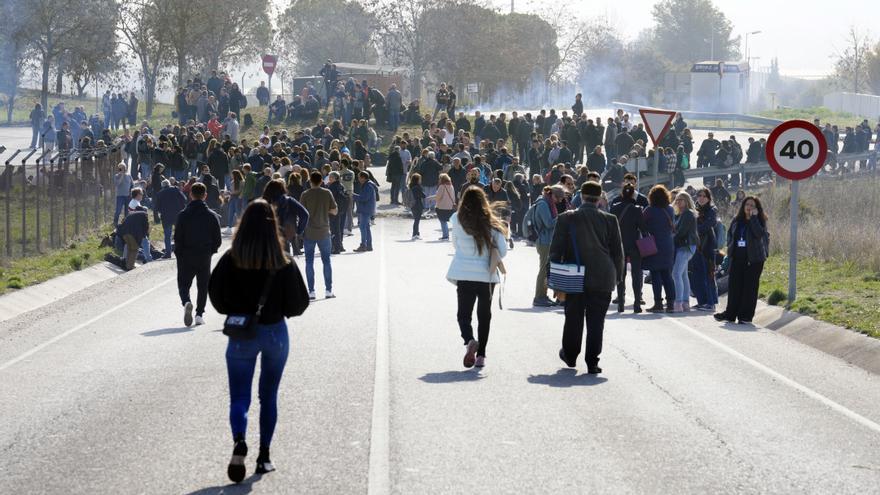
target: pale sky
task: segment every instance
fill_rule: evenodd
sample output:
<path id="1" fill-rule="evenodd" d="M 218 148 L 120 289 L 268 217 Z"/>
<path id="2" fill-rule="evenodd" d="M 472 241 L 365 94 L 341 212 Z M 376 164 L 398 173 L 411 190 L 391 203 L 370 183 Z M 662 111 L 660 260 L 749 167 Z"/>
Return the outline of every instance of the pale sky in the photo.
<path id="1" fill-rule="evenodd" d="M 714 0 L 714 4 L 733 22 L 734 36 L 754 31 L 763 33 L 749 36 L 749 50 L 752 57 L 761 57 L 755 62 L 759 66 L 769 66 L 771 57 L 778 56 L 782 74 L 800 76 L 815 76 L 826 75 L 832 71 L 832 56 L 846 46 L 845 39 L 851 25 L 869 36 L 875 43 L 880 37 L 880 30 L 873 26 L 880 26 L 880 1 L 870 0 Z M 526 12 L 541 9 L 558 9 L 560 5 L 566 5 L 572 12 L 584 18 L 609 16 L 615 25 L 632 37 L 653 24 L 651 13 L 655 0 L 515 0 L 517 11 Z M 510 10 L 510 0 L 489 0 L 499 9 Z"/>

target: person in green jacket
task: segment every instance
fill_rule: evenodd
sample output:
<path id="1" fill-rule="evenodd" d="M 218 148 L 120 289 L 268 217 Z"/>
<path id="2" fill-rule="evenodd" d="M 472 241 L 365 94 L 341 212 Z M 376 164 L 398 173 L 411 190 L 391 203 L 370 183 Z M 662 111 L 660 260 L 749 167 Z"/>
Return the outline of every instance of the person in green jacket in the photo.
<path id="1" fill-rule="evenodd" d="M 257 173 L 252 172 L 250 164 L 245 163 L 242 168 L 244 180 L 241 191 L 241 198 L 247 203 L 253 200 L 256 186 Z"/>

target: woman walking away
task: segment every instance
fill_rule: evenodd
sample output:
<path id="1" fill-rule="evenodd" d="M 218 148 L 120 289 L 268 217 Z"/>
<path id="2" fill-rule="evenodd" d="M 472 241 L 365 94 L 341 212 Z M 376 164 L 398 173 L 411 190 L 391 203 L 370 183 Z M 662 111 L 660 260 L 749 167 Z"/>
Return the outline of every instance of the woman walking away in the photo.
<path id="1" fill-rule="evenodd" d="M 449 233 L 448 222 L 455 210 L 456 203 L 455 196 L 455 190 L 450 177 L 446 174 L 439 175 L 439 187 L 436 194 L 429 198 L 436 201 L 436 211 L 438 219 L 440 223 L 442 234 L 440 240 L 443 241 L 449 240 Z"/>
<path id="2" fill-rule="evenodd" d="M 265 200 L 257 199 L 251 203 L 244 212 L 230 249 L 222 256 L 210 277 L 209 293 L 212 304 L 219 313 L 242 318 L 256 318 L 254 326 L 243 325 L 243 336 L 231 331 L 226 353 L 230 398 L 230 420 L 234 446 L 232 458 L 228 467 L 228 476 L 234 482 L 240 482 L 245 478 L 246 470 L 244 463 L 248 450 L 245 440 L 253 377 L 258 354 L 261 359 L 261 375 L 259 380 L 260 416 L 260 446 L 255 472 L 259 474 L 274 471 L 269 450 L 277 419 L 277 399 L 279 385 L 289 351 L 289 341 L 285 317 L 300 316 L 309 305 L 308 294 L 298 267 L 284 255 L 273 208 Z M 231 318 L 227 318 L 227 330 L 231 327 Z"/>
<path id="3" fill-rule="evenodd" d="M 738 319 L 741 324 L 752 323 L 758 296 L 760 277 L 769 252 L 769 234 L 767 228 L 767 217 L 759 199 L 749 195 L 743 202 L 728 231 L 728 255 L 731 260 L 727 307 L 725 311 L 714 315 L 715 320 L 732 322 Z"/>
<path id="4" fill-rule="evenodd" d="M 696 212 L 692 197 L 686 192 L 679 192 L 675 198 L 674 206 L 677 214 L 675 218 L 675 233 L 674 238 L 675 254 L 672 277 L 676 293 L 674 312 L 690 312 L 690 285 L 688 275 L 688 268 L 690 260 L 696 251 L 699 240 L 697 232 Z"/>
<path id="5" fill-rule="evenodd" d="M 648 194 L 649 206 L 643 214 L 649 234 L 654 237 L 657 249 L 657 253 L 644 259 L 643 267 L 651 271 L 651 279 L 654 296 L 654 305 L 647 310 L 651 312 L 664 312 L 663 300 L 661 293 L 665 290 L 667 305 L 665 311 L 671 313 L 674 309 L 675 289 L 671 273 L 673 265 L 674 253 L 673 235 L 674 231 L 673 216 L 674 212 L 670 205 L 670 194 L 664 185 L 655 185 Z"/>
<path id="6" fill-rule="evenodd" d="M 715 267 L 716 255 L 718 248 L 715 227 L 718 222 L 718 212 L 713 202 L 711 191 L 707 188 L 702 188 L 697 192 L 696 203 L 698 215 L 697 220 L 697 226 L 699 238 L 698 248 L 690 263 L 691 276 L 690 280 L 694 295 L 697 301 L 696 309 L 700 311 L 714 312 L 719 299 L 715 277 Z"/>
<path id="7" fill-rule="evenodd" d="M 469 188 L 463 193 L 457 213 L 451 216 L 453 239 L 455 253 L 447 273 L 447 279 L 457 285 L 458 308 L 457 317 L 462 338 L 466 346 L 466 352 L 462 364 L 467 368 L 484 366 L 491 319 L 491 302 L 495 284 L 499 283 L 498 265 L 507 252 L 507 229 L 503 221 L 497 217 L 490 207 L 485 193 L 479 188 Z M 477 306 L 478 330 L 477 340 L 473 339 L 472 314 L 475 302 Z"/>
<path id="8" fill-rule="evenodd" d="M 408 187 L 410 192 L 411 202 L 409 206 L 413 217 L 412 240 L 419 240 L 420 238 L 419 226 L 423 210 L 424 201 L 426 197 L 421 185 L 421 175 L 417 173 L 412 174 Z"/>
<path id="9" fill-rule="evenodd" d="M 634 300 L 633 311 L 636 315 L 642 312 L 641 305 L 643 281 L 642 264 L 642 259 L 636 243 L 638 239 L 647 233 L 647 227 L 644 220 L 642 207 L 635 203 L 636 195 L 635 187 L 631 184 L 626 184 L 622 190 L 621 196 L 622 200 L 611 207 L 611 213 L 618 217 L 624 253 L 631 266 L 631 275 Z M 625 272 L 621 282 L 617 287 L 618 307 L 618 312 L 623 313 L 625 306 Z"/>

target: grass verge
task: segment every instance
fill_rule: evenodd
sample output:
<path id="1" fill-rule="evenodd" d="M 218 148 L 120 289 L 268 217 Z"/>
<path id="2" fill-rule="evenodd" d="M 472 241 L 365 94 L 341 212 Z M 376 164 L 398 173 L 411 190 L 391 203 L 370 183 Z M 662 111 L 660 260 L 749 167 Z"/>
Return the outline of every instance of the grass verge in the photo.
<path id="1" fill-rule="evenodd" d="M 798 298 L 792 305 L 787 301 L 788 275 L 788 257 L 782 253 L 770 257 L 766 263 L 761 282 L 760 297 L 765 300 L 769 295 L 778 300 L 778 305 L 790 306 L 790 310 L 836 325 L 860 332 L 876 338 L 880 338 L 880 273 L 870 271 L 851 263 L 842 263 L 818 260 L 814 258 L 800 259 L 798 267 Z"/>
<path id="2" fill-rule="evenodd" d="M 801 109 L 789 108 L 780 108 L 773 110 L 760 111 L 757 115 L 782 120 L 791 120 L 796 119 L 805 120 L 811 122 L 818 117 L 823 125 L 827 122 L 833 125 L 838 125 L 842 134 L 845 126 L 855 126 L 862 122 L 863 118 L 856 115 L 845 112 L 836 112 L 824 107 L 814 107 Z"/>
<path id="3" fill-rule="evenodd" d="M 0 266 L 0 294 L 34 285 L 71 272 L 81 270 L 102 262 L 105 255 L 112 250 L 107 247 L 103 248 L 99 247 L 100 242 L 104 235 L 112 230 L 109 224 L 73 240 L 62 248 L 48 251 L 43 254 L 8 260 L 4 260 Z M 151 239 L 154 245 L 162 246 L 163 234 L 161 224 L 152 224 L 151 229 Z"/>

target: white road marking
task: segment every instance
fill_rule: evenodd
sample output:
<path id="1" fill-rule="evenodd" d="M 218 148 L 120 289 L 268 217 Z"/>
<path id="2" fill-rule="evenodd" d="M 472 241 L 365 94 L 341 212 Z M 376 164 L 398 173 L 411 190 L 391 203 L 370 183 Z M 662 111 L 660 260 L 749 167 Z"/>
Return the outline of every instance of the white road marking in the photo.
<path id="1" fill-rule="evenodd" d="M 390 380 L 388 307 L 385 264 L 386 266 L 386 250 L 384 244 L 384 222 L 380 222 L 379 229 L 380 244 L 378 246 L 379 265 L 377 327 L 373 405 L 371 429 L 368 484 L 368 495 L 382 495 L 390 493 L 390 455 L 389 446 L 390 424 L 389 405 L 390 401 L 389 384 Z"/>
<path id="2" fill-rule="evenodd" d="M 734 357 L 748 364 L 771 377 L 820 402 L 858 423 L 880 434 L 880 424 L 873 421 L 851 410 L 829 398 L 805 386 L 786 376 L 716 340 L 674 318 L 665 318 L 668 320 Z"/>
<path id="3" fill-rule="evenodd" d="M 5 370 L 55 343 L 65 338 L 107 316 L 133 303 L 147 295 L 152 293 L 172 282 L 176 281 L 176 277 L 172 277 L 148 290 L 141 292 L 120 304 L 116 305 L 91 319 L 72 328 L 25 352 L 17 357 L 10 360 L 0 365 L 0 371 Z"/>

